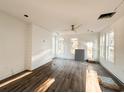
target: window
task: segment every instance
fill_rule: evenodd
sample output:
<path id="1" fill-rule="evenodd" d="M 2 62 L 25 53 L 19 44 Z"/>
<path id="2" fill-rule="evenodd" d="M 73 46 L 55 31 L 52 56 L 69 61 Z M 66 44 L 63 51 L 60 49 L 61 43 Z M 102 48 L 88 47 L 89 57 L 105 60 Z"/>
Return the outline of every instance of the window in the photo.
<path id="1" fill-rule="evenodd" d="M 60 37 L 62 38 L 59 38 L 58 43 L 58 51 L 57 49 L 58 54 L 63 54 L 64 52 L 64 38 Z"/>
<path id="2" fill-rule="evenodd" d="M 94 62 L 97 58 L 97 41 L 95 39 L 94 41 L 88 42 L 87 43 L 87 58 L 90 60 L 94 60 Z"/>
<path id="3" fill-rule="evenodd" d="M 106 36 L 106 60 L 110 62 L 114 62 L 114 32 L 109 32 L 111 33 L 107 33 Z"/>
<path id="4" fill-rule="evenodd" d="M 109 62 L 114 62 L 114 32 L 110 32 L 106 33 L 103 33 L 100 37 L 100 58 L 104 59 Z"/>
<path id="5" fill-rule="evenodd" d="M 93 42 L 88 42 L 87 45 L 87 52 L 88 60 L 93 60 Z"/>
<path id="6" fill-rule="evenodd" d="M 105 34 L 102 34 L 100 38 L 100 56 L 101 58 L 105 58 Z"/>
<path id="7" fill-rule="evenodd" d="M 71 52 L 73 54 L 75 54 L 75 49 L 78 49 L 79 43 L 77 38 L 72 38 L 71 41 L 72 45 Z"/>

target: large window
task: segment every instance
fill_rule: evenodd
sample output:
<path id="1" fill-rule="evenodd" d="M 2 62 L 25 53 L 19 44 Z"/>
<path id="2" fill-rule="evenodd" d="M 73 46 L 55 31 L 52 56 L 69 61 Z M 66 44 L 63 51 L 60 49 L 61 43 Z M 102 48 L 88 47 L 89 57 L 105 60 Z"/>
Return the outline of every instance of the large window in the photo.
<path id="1" fill-rule="evenodd" d="M 114 32 L 109 32 L 111 33 L 107 33 L 106 36 L 106 60 L 110 62 L 114 62 Z"/>
<path id="2" fill-rule="evenodd" d="M 107 32 L 109 33 L 105 33 L 100 36 L 100 58 L 104 59 L 109 62 L 114 62 L 114 32 Z"/>
<path id="3" fill-rule="evenodd" d="M 72 38 L 71 41 L 72 44 L 71 51 L 72 54 L 75 54 L 75 49 L 78 49 L 79 45 L 78 39 L 76 38 Z"/>
<path id="4" fill-rule="evenodd" d="M 100 56 L 101 58 L 105 58 L 105 34 L 102 34 L 100 38 Z"/>
<path id="5" fill-rule="evenodd" d="M 95 40 L 96 41 L 87 42 L 87 56 L 88 60 L 96 60 L 97 58 L 97 41 Z"/>
<path id="6" fill-rule="evenodd" d="M 62 38 L 59 38 L 58 43 L 58 51 L 57 49 L 58 54 L 63 54 L 64 52 L 64 38 L 60 37 Z"/>
<path id="7" fill-rule="evenodd" d="M 93 60 L 93 42 L 88 42 L 87 45 L 87 52 L 88 60 Z"/>

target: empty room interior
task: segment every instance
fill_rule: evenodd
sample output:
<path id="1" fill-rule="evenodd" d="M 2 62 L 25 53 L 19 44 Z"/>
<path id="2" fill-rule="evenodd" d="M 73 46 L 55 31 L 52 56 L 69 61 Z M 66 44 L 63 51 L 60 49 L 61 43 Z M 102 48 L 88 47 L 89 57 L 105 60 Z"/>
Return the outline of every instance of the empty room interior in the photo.
<path id="1" fill-rule="evenodd" d="M 123 92 L 124 90 L 124 0 L 0 0 L 0 92 Z"/>

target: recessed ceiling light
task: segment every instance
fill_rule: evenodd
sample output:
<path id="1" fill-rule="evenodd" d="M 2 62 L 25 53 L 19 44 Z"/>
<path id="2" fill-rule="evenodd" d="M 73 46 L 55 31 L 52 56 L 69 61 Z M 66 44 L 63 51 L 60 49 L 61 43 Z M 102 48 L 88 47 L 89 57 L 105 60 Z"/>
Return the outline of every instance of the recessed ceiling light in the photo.
<path id="1" fill-rule="evenodd" d="M 24 17 L 28 18 L 29 16 L 25 14 Z"/>

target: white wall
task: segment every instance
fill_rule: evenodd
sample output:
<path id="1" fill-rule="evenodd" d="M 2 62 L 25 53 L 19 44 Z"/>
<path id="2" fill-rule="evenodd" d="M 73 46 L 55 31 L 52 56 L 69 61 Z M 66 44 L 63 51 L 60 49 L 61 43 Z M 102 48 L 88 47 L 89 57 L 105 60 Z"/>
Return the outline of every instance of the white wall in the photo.
<path id="1" fill-rule="evenodd" d="M 24 70 L 25 70 L 25 50 L 26 48 L 25 49 L 26 44 L 25 46 L 26 35 L 25 33 L 27 29 L 27 24 L 24 23 L 24 22 L 17 19 L 11 16 L 4 13 L 0 12 L 0 80 L 8 77 L 15 74 L 20 72 Z"/>
<path id="2" fill-rule="evenodd" d="M 10 15 L 0 12 L 0 80 L 4 79 L 8 77 L 23 71 L 26 70 L 32 70 L 52 60 L 53 57 L 52 52 L 52 33 L 51 33 L 39 26 L 31 24 L 26 23 Z"/>
<path id="3" fill-rule="evenodd" d="M 32 24 L 29 24 L 27 27 L 26 35 L 25 48 L 26 46 L 25 55 L 25 69 L 28 70 L 32 70 Z"/>
<path id="4" fill-rule="evenodd" d="M 39 26 L 35 25 L 32 25 L 32 69 L 34 69 L 42 65 L 47 63 L 47 62 L 51 61 L 53 57 L 52 52 L 52 33 L 51 33 L 48 31 Z"/>
<path id="5" fill-rule="evenodd" d="M 112 29 L 113 29 L 115 36 L 115 56 L 114 63 L 108 62 L 104 59 L 101 58 L 100 63 L 101 61 L 101 64 L 111 72 L 117 77 L 124 83 L 124 17 L 121 18 L 114 23 L 109 27 L 105 29 L 101 32 L 101 34 L 107 32 L 108 32 Z"/>
<path id="6" fill-rule="evenodd" d="M 71 53 L 71 46 L 72 48 L 71 38 L 78 38 L 79 42 L 79 49 L 85 49 L 86 50 L 87 49 L 86 42 L 90 42 L 95 41 L 97 42 L 97 47 L 98 45 L 98 38 L 99 34 L 97 33 L 85 33 L 81 34 L 68 34 L 62 35 L 60 36 L 64 38 L 64 53 L 62 54 L 58 54 L 57 57 L 67 59 L 74 59 L 74 54 Z M 85 59 L 87 59 L 87 55 L 85 50 Z M 98 55 L 97 53 L 97 57 L 96 60 L 98 60 Z M 97 52 L 98 53 L 98 49 Z"/>

